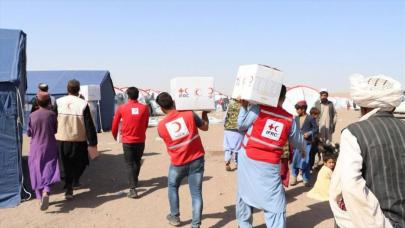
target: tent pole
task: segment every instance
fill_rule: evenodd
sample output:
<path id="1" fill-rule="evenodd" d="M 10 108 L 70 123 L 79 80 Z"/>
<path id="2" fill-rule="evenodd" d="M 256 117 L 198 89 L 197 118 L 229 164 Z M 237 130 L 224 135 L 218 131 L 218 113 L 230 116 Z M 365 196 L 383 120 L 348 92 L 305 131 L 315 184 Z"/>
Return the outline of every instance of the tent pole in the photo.
<path id="1" fill-rule="evenodd" d="M 103 132 L 104 132 L 103 129 L 101 115 L 100 101 L 98 100 L 97 99 L 97 103 L 98 109 L 99 117 L 100 131 Z"/>

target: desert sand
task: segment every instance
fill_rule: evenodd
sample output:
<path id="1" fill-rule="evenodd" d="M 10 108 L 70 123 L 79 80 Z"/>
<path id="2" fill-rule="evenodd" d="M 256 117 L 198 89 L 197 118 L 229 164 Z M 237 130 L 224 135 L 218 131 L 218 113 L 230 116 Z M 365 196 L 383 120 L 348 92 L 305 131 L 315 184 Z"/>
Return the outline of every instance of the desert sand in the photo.
<path id="1" fill-rule="evenodd" d="M 21 203 L 17 208 L 0 209 L 0 227 L 6 228 L 21 227 L 75 227 L 143 227 L 147 228 L 170 227 L 166 220 L 166 216 L 169 212 L 169 208 L 167 196 L 167 176 L 169 160 L 164 144 L 158 136 L 156 127 L 150 127 L 147 132 L 147 138 L 143 164 L 140 175 L 139 199 L 130 199 L 126 197 L 127 187 L 127 178 L 121 145 L 114 141 L 110 132 L 99 133 L 99 148 L 100 156 L 93 160 L 81 179 L 82 187 L 74 192 L 75 196 L 73 201 L 65 201 L 61 183 L 56 185 L 51 196 L 49 209 L 44 212 L 39 210 L 39 201 L 34 199 Z M 203 193 L 204 205 L 202 227 L 238 227 L 235 219 L 236 171 L 226 172 L 224 168 L 222 142 L 223 144 L 223 125 L 211 125 L 209 131 L 201 133 L 206 152 L 205 174 L 203 186 Z M 333 227 L 333 220 L 331 211 L 327 202 L 318 202 L 306 197 L 306 192 L 310 190 L 301 184 L 286 189 L 287 205 L 287 227 Z M 180 192 L 181 227 L 190 227 L 191 215 L 191 200 L 185 180 Z M 334 141 L 338 142 L 341 129 L 359 118 L 358 112 L 341 109 L 338 113 L 338 125 L 334 137 Z M 259 211 L 255 211 L 253 218 L 254 227 L 265 227 L 263 213 Z M 28 154 L 29 139 L 24 137 L 24 157 Z M 220 118 L 223 113 L 213 113 L 209 114 Z M 26 164 L 26 156 L 24 160 Z"/>

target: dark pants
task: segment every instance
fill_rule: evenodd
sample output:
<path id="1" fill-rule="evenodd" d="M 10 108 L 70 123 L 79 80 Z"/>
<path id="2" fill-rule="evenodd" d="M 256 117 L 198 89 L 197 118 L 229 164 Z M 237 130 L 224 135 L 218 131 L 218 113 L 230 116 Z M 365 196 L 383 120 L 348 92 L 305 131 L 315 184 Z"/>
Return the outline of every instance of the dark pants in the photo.
<path id="1" fill-rule="evenodd" d="M 67 191 L 72 191 L 73 187 L 73 180 L 79 180 L 80 176 L 83 174 L 85 167 L 89 164 L 87 148 L 87 142 L 78 142 L 58 141 L 58 147 L 61 164 L 64 173 L 65 179 L 65 183 Z"/>
<path id="2" fill-rule="evenodd" d="M 138 177 L 140 172 L 141 164 L 141 159 L 144 151 L 145 145 L 145 143 L 138 143 L 128 144 L 124 143 L 123 146 L 124 156 L 127 168 L 128 176 L 130 187 L 131 188 L 136 188 L 138 184 Z"/>
<path id="3" fill-rule="evenodd" d="M 311 170 L 314 165 L 316 153 L 317 154 L 319 153 L 318 144 L 312 143 L 310 154 L 309 166 Z"/>

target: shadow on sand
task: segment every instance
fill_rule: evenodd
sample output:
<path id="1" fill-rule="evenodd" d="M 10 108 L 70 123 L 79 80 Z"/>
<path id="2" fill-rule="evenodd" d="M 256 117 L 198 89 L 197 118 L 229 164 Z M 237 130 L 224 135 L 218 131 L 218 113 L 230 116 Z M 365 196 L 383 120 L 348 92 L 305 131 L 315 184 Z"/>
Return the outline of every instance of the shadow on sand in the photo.
<path id="1" fill-rule="evenodd" d="M 122 154 L 115 155 L 107 154 L 102 154 L 94 160 L 90 162 L 90 166 L 87 167 L 81 179 L 82 186 L 81 189 L 74 192 L 74 199 L 69 201 L 65 200 L 56 201 L 52 201 L 52 196 L 50 204 L 56 206 L 57 210 L 46 212 L 49 213 L 68 213 L 76 208 L 95 208 L 109 201 L 115 200 L 126 196 L 125 192 L 128 188 L 127 172 L 125 166 L 124 158 Z M 144 197 L 156 191 L 167 187 L 167 176 L 162 176 L 146 180 L 139 180 L 139 196 Z M 22 162 L 24 178 L 24 183 L 25 189 L 29 191 L 32 195 L 32 199 L 34 199 L 35 195 L 31 188 L 28 165 L 28 157 L 23 157 Z M 64 193 L 63 182 L 61 182 L 52 186 L 52 195 Z M 146 152 L 143 157 L 154 156 L 160 154 L 156 152 Z M 213 177 L 204 177 L 205 182 Z M 27 194 L 23 193 L 23 198 L 27 198 Z M 181 183 L 186 184 L 186 180 Z"/>
<path id="2" fill-rule="evenodd" d="M 320 202 L 307 206 L 311 209 L 310 210 L 302 211 L 288 217 L 287 218 L 287 227 L 314 227 L 323 221 L 327 220 L 328 219 L 333 218 L 333 214 L 332 213 L 328 202 Z"/>
<path id="3" fill-rule="evenodd" d="M 321 203 L 316 203 L 309 206 L 309 210 L 299 212 L 293 215 L 287 217 L 287 227 L 296 227 L 311 228 L 317 225 L 323 221 L 328 219 L 333 218 L 328 202 L 319 202 Z M 230 205 L 225 207 L 225 211 L 220 213 L 204 214 L 202 215 L 202 219 L 208 219 L 212 218 L 216 219 L 220 219 L 217 223 L 209 227 L 215 228 L 226 227 L 228 224 L 236 219 L 236 212 L 235 205 Z M 287 204 L 297 200 L 296 197 L 307 192 L 312 188 L 308 187 L 304 187 L 300 182 L 297 187 L 288 189 L 286 189 L 286 198 Z M 313 173 L 310 182 L 312 187 L 314 185 L 319 169 L 315 169 Z M 266 224 L 260 224 L 262 225 L 255 226 L 255 228 L 266 228 Z M 181 222 L 182 226 L 189 224 L 191 220 Z M 252 213 L 264 213 L 260 210 L 254 209 Z"/>

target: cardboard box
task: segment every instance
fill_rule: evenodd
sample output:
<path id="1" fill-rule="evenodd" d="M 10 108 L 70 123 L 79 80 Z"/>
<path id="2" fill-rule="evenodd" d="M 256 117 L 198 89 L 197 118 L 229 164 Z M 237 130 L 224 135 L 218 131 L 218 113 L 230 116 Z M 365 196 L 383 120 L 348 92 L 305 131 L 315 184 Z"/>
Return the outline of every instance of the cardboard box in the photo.
<path id="1" fill-rule="evenodd" d="M 101 100 L 100 87 L 99 85 L 82 85 L 84 86 L 80 86 L 80 94 L 84 97 L 86 101 L 97 101 Z"/>
<path id="2" fill-rule="evenodd" d="M 214 89 L 214 79 L 211 77 L 179 77 L 171 80 L 171 94 L 175 102 L 177 110 L 215 110 Z"/>
<path id="3" fill-rule="evenodd" d="M 240 65 L 234 86 L 232 98 L 240 98 L 248 101 L 252 103 L 267 105 L 272 106 L 277 106 L 283 80 L 282 72 L 275 68 L 263 65 L 257 64 L 250 65 Z"/>

